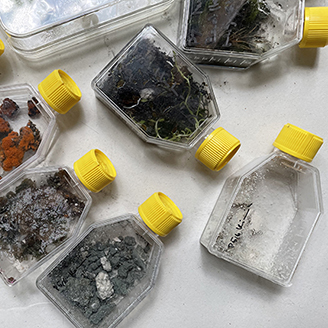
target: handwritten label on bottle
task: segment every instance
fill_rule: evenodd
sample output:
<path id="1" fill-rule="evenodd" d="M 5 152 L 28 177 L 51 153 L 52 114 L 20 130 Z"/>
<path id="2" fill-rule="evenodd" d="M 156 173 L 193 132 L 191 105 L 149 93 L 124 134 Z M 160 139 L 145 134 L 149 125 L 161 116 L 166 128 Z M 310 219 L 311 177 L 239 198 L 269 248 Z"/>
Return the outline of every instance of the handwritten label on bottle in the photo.
<path id="1" fill-rule="evenodd" d="M 243 229 L 246 223 L 251 209 L 252 203 L 248 205 L 243 204 L 242 207 L 244 207 L 245 213 L 242 217 L 242 218 L 238 220 L 238 223 L 235 228 L 237 230 L 234 234 L 230 239 L 230 241 L 228 245 L 228 249 L 234 248 L 235 246 L 235 245 L 241 237 L 243 233 Z"/>

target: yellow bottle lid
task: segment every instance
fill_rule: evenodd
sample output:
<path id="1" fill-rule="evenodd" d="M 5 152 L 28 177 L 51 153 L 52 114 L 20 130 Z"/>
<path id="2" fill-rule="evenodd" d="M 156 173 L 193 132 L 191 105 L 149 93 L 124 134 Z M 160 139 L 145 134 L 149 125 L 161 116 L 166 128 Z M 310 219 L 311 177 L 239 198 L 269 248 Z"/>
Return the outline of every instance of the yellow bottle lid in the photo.
<path id="1" fill-rule="evenodd" d="M 97 149 L 92 149 L 74 163 L 74 170 L 79 179 L 85 187 L 91 191 L 96 193 L 100 191 L 114 180 L 116 176 L 116 171 L 113 165 L 109 159 L 104 153 Z"/>
<path id="2" fill-rule="evenodd" d="M 141 217 L 147 226 L 155 233 L 160 236 L 165 236 L 174 228 L 181 223 L 183 216 L 178 207 L 174 203 L 171 199 L 161 192 L 157 192 L 151 196 L 143 203 L 139 206 L 138 210 Z"/>
<path id="3" fill-rule="evenodd" d="M 81 92 L 76 84 L 68 74 L 61 70 L 55 70 L 45 78 L 38 86 L 39 91 L 42 96 L 47 103 L 56 111 L 61 114 L 67 113 L 81 98 Z"/>
<path id="4" fill-rule="evenodd" d="M 328 43 L 328 7 L 306 7 L 304 13 L 304 20 L 303 37 L 300 43 L 299 42 L 299 47 L 304 48 L 310 48 L 325 47 Z"/>
<path id="5" fill-rule="evenodd" d="M 0 40 L 0 57 L 4 52 L 5 48 L 4 44 L 2 40 Z"/>
<path id="6" fill-rule="evenodd" d="M 286 124 L 282 129 L 278 136 L 273 144 L 274 146 L 282 151 L 307 162 L 311 162 L 312 160 L 323 143 L 323 139 L 309 132 L 291 124 Z"/>
<path id="7" fill-rule="evenodd" d="M 199 160 L 205 165 L 212 170 L 217 171 L 221 170 L 230 160 L 236 153 L 240 147 L 240 141 L 224 129 L 220 127 L 216 129 L 205 139 L 196 152 L 195 157 Z"/>

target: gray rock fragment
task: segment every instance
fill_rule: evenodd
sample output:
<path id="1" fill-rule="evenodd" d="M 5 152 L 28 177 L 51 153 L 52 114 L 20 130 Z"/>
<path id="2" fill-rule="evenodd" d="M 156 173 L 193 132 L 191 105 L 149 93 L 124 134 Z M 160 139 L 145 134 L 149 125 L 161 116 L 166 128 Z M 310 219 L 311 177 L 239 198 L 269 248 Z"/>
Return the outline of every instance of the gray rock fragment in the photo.
<path id="1" fill-rule="evenodd" d="M 91 285 L 89 280 L 84 278 L 77 278 L 69 277 L 66 286 L 66 292 L 70 300 L 79 304 L 82 306 L 86 306 L 89 302 L 90 299 L 93 295 L 93 289 Z"/>
<path id="2" fill-rule="evenodd" d="M 100 307 L 100 302 L 98 298 L 96 297 L 94 297 L 90 302 L 89 304 L 90 308 L 93 312 L 97 312 Z"/>
<path id="3" fill-rule="evenodd" d="M 114 304 L 110 303 L 107 305 L 108 304 L 103 305 L 99 308 L 98 312 L 94 313 L 90 318 L 91 323 L 98 325 L 112 310 L 115 306 Z"/>

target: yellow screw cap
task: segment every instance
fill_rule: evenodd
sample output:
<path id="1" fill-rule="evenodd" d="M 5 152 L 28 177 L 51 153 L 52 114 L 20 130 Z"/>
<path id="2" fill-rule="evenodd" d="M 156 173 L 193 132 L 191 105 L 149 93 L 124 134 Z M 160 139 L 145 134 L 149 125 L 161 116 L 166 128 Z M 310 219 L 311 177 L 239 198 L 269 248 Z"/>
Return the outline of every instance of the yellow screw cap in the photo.
<path id="1" fill-rule="evenodd" d="M 306 7 L 304 13 L 304 24 L 303 37 L 298 47 L 305 48 L 310 48 L 325 47 L 328 43 L 328 7 Z"/>
<path id="2" fill-rule="evenodd" d="M 67 113 L 81 98 L 81 92 L 77 85 L 71 78 L 68 74 L 61 70 L 55 70 L 45 78 L 38 86 L 39 91 L 42 96 L 49 105 L 56 111 L 61 114 Z"/>
<path id="3" fill-rule="evenodd" d="M 0 42 L 0 57 L 4 52 L 5 47 L 3 42 L 2 41 L 1 39 Z"/>
<path id="4" fill-rule="evenodd" d="M 93 192 L 98 192 L 113 181 L 116 176 L 116 171 L 112 163 L 104 153 L 97 149 L 93 149 L 87 153 L 74 163 L 74 170 L 79 179 L 83 184 L 87 188 Z"/>
<path id="5" fill-rule="evenodd" d="M 221 170 L 230 160 L 233 157 L 240 147 L 240 141 L 224 129 L 220 127 L 216 129 L 205 139 L 196 152 L 195 157 L 199 160 L 205 165 L 212 170 L 217 171 Z"/>
<path id="6" fill-rule="evenodd" d="M 291 124 L 286 124 L 281 131 L 273 144 L 277 148 L 293 156 L 308 162 L 311 162 L 312 160 L 323 143 L 323 139 L 309 132 Z"/>
<path id="7" fill-rule="evenodd" d="M 178 208 L 171 199 L 161 192 L 157 192 L 151 196 L 143 203 L 139 206 L 138 210 L 141 217 L 147 226 L 155 233 L 160 236 L 165 236 L 174 228 L 181 223 L 183 216 Z"/>

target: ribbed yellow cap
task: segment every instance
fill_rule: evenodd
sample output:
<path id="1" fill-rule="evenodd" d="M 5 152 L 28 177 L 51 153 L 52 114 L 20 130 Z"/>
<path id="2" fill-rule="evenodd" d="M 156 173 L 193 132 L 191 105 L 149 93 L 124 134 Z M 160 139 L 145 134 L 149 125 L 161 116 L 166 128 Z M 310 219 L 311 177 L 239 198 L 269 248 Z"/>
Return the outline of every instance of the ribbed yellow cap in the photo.
<path id="1" fill-rule="evenodd" d="M 77 85 L 71 78 L 68 74 L 61 70 L 55 70 L 45 78 L 38 86 L 39 91 L 42 96 L 49 105 L 56 111 L 61 114 L 67 113 L 81 98 L 81 92 Z"/>
<path id="2" fill-rule="evenodd" d="M 328 43 L 328 7 L 306 7 L 304 13 L 304 24 L 303 37 L 298 47 L 305 48 L 310 48 L 325 47 Z"/>
<path id="3" fill-rule="evenodd" d="M 178 207 L 174 203 L 171 199 L 161 192 L 157 192 L 151 196 L 143 203 L 139 206 L 138 210 L 141 217 L 147 226 L 155 233 L 160 236 L 165 236 L 174 228 L 181 223 L 183 216 Z"/>
<path id="4" fill-rule="evenodd" d="M 199 160 L 205 165 L 212 170 L 217 171 L 221 170 L 230 160 L 233 157 L 240 147 L 240 141 L 224 129 L 220 127 L 216 129 L 205 139 L 196 152 L 195 157 Z"/>
<path id="5" fill-rule="evenodd" d="M 87 153 L 74 163 L 74 170 L 76 174 L 85 187 L 94 192 L 98 192 L 114 180 L 116 176 L 116 171 L 112 163 L 104 153 L 97 149 L 93 149 Z"/>
<path id="6" fill-rule="evenodd" d="M 2 41 L 1 39 L 0 42 L 0 57 L 4 52 L 5 47 L 3 42 Z"/>
<path id="7" fill-rule="evenodd" d="M 286 124 L 281 131 L 273 144 L 277 148 L 293 156 L 308 162 L 311 162 L 312 160 L 323 143 L 323 139 L 309 132 L 291 124 Z"/>

